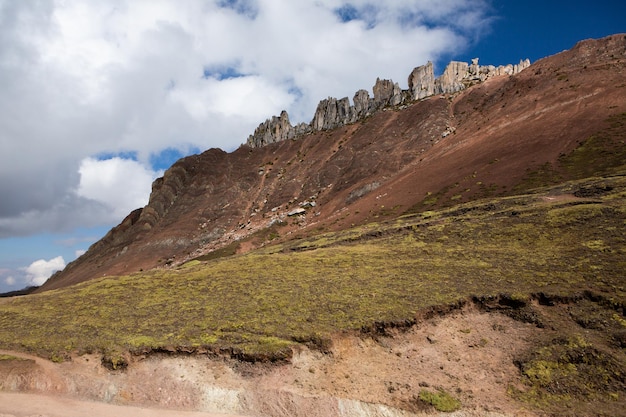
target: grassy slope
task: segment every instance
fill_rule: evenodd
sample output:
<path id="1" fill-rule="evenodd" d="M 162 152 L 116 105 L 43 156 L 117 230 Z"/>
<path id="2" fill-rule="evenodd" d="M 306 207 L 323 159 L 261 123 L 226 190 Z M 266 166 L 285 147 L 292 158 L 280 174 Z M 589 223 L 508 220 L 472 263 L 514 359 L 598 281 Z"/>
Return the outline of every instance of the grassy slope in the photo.
<path id="1" fill-rule="evenodd" d="M 626 177 L 614 176 L 584 180 L 514 197 L 484 200 L 447 209 L 405 216 L 390 223 L 378 224 L 269 247 L 249 254 L 201 262 L 194 261 L 180 268 L 157 270 L 129 276 L 103 278 L 61 290 L 0 301 L 0 347 L 30 351 L 60 359 L 65 352 L 101 351 L 106 353 L 165 348 L 228 350 L 236 353 L 278 358 L 289 353 L 287 347 L 296 342 L 312 342 L 320 346 L 336 331 L 358 329 L 380 322 L 412 320 L 419 311 L 431 306 L 452 303 L 467 296 L 506 293 L 520 296 L 540 292 L 568 296 L 588 289 L 622 305 L 626 300 L 626 291 L 623 272 L 626 268 Z M 552 199 L 559 194 L 575 192 L 586 197 L 573 200 Z"/>
<path id="2" fill-rule="evenodd" d="M 532 172 L 514 189 L 519 195 L 460 204 L 444 190 L 426 199 L 406 215 L 395 220 L 266 247 L 246 255 L 232 256 L 239 243 L 175 269 L 160 269 L 129 276 L 101 278 L 68 288 L 34 295 L 0 299 L 0 348 L 27 350 L 59 361 L 71 353 L 102 352 L 106 366 L 124 365 L 127 351 L 211 351 L 248 359 L 279 359 L 289 357 L 293 343 L 309 343 L 324 349 L 333 332 L 377 328 L 376 323 L 409 323 L 432 306 L 447 305 L 474 296 L 488 300 L 490 295 L 509 294 L 509 300 L 524 302 L 530 294 L 542 293 L 566 298 L 586 291 L 596 294 L 564 309 L 566 316 L 546 325 L 550 330 L 528 353 L 516 359 L 523 385 L 508 388 L 512 397 L 556 415 L 616 415 L 624 409 L 624 348 L 626 344 L 626 281 L 623 276 L 626 269 L 626 112 L 612 116 L 608 128 L 580 143 L 576 150 Z M 421 400 L 434 405 L 442 398 L 421 393 Z M 440 209 L 428 211 L 439 198 Z"/>

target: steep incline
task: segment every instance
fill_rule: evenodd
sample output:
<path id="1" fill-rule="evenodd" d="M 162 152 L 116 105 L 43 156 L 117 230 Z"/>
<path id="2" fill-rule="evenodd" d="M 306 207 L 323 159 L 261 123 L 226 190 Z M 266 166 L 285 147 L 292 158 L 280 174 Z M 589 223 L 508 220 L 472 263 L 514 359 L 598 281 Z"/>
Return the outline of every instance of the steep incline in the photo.
<path id="1" fill-rule="evenodd" d="M 594 134 L 607 131 L 626 111 L 626 35 L 616 35 L 604 39 L 581 42 L 569 51 L 541 60 L 519 74 L 494 76 L 455 95 L 435 96 L 375 113 L 355 123 L 256 148 L 244 146 L 230 154 L 214 149 L 179 160 L 154 184 L 149 204 L 131 214 L 85 254 L 47 282 L 39 291 L 62 287 L 97 277 L 171 265 L 226 247 L 233 251 L 254 248 L 273 238 L 287 239 L 330 228 L 339 229 L 385 216 L 397 216 L 408 210 L 424 210 L 434 205 L 444 205 L 488 195 L 501 195 L 528 188 L 534 171 L 550 169 L 562 179 L 576 176 L 577 171 L 558 168 L 560 159 L 570 154 Z M 625 129 L 613 128 L 617 135 Z"/>
<path id="2" fill-rule="evenodd" d="M 422 200 L 414 209 L 420 210 L 457 203 L 491 195 L 507 195 L 532 187 L 597 174 L 584 168 L 585 164 L 598 165 L 598 161 L 572 160 L 575 149 L 581 150 L 590 138 L 603 137 L 608 166 L 612 163 L 620 164 L 618 155 L 623 155 L 626 130 L 624 126 L 626 106 L 626 35 L 616 35 L 604 39 L 579 42 L 573 49 L 538 61 L 527 70 L 513 77 L 501 77 L 473 87 L 453 98 L 451 103 L 453 133 L 435 145 L 420 161 L 387 183 L 386 196 L 376 202 L 389 207 L 400 206 L 404 211 Z M 364 206 L 374 202 L 363 201 Z"/>

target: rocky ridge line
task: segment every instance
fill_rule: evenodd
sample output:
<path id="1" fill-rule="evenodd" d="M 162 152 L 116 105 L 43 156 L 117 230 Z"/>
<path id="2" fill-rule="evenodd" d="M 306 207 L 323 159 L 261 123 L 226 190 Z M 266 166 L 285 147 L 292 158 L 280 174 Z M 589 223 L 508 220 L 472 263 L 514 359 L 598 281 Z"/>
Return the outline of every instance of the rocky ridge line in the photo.
<path id="1" fill-rule="evenodd" d="M 478 64 L 479 58 L 473 58 L 471 64 L 452 60 L 438 79 L 434 77 L 433 63 L 429 61 L 426 65 L 415 67 L 408 78 L 409 90 L 403 90 L 394 81 L 377 78 L 373 91 L 374 97 L 370 97 L 367 90 L 358 90 L 353 97 L 353 105 L 351 105 L 348 96 L 340 99 L 329 97 L 319 102 L 312 121 L 308 124 L 302 123 L 292 126 L 287 112 L 283 110 L 279 116 L 274 116 L 259 125 L 247 140 L 246 145 L 253 148 L 261 147 L 269 144 L 297 138 L 316 131 L 328 130 L 345 125 L 354 123 L 384 108 L 399 105 L 439 94 L 452 94 L 496 76 L 516 74 L 530 66 L 530 59 L 520 60 L 519 64 L 510 64 L 498 67 L 491 65 L 482 66 Z"/>

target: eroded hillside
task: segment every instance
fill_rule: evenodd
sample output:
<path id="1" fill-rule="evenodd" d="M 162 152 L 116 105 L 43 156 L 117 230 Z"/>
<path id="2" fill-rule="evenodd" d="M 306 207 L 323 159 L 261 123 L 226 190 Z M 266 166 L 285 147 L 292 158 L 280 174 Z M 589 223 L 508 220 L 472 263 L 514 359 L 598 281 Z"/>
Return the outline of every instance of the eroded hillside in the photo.
<path id="1" fill-rule="evenodd" d="M 626 110 L 625 40 L 622 34 L 603 39 L 584 41 L 571 50 L 539 61 L 518 74 L 497 76 L 452 95 L 439 95 L 380 111 L 352 124 L 253 149 L 243 146 L 231 154 L 215 149 L 177 161 L 154 185 L 149 205 L 132 213 L 84 255 L 46 283 L 41 290 L 57 288 L 93 278 L 179 264 L 222 248 L 227 253 L 246 251 L 275 239 L 286 240 L 327 230 L 337 230 L 414 210 L 428 209 L 429 205 L 441 206 L 488 196 L 509 195 L 536 185 L 529 176 L 540 170 L 558 171 L 552 178 L 561 181 L 581 177 L 583 161 L 567 170 L 559 166 L 559 160 L 569 156 L 592 138 L 609 137 L 594 152 L 618 153 L 601 172 L 622 164 L 624 132 L 620 127 Z"/>
<path id="2" fill-rule="evenodd" d="M 30 352 L 69 364 L 59 366 L 61 386 L 52 391 L 125 404 L 156 404 L 197 410 L 277 416 L 308 415 L 319 406 L 329 410 L 330 415 L 366 415 L 363 410 L 390 407 L 396 415 L 418 415 L 442 406 L 431 395 L 443 395 L 446 402 L 475 416 L 492 410 L 498 415 L 533 415 L 541 410 L 564 415 L 565 406 L 612 415 L 624 408 L 624 307 L 626 300 L 624 281 L 626 177 L 621 174 L 566 183 L 517 196 L 486 199 L 274 245 L 241 255 L 205 261 L 194 260 L 176 268 L 155 270 L 126 276 L 100 278 L 60 290 L 0 301 L 0 338 L 3 348 Z M 50 388 L 38 367 L 16 368 L 10 360 L 3 389 L 46 391 Z M 165 371 L 156 381 L 142 382 L 146 371 L 172 362 L 180 371 L 180 382 Z M 78 392 L 74 381 L 83 366 L 92 367 L 99 376 Z M 99 387 L 111 378 L 116 388 L 104 398 Z M 154 392 L 159 389 L 173 390 L 169 400 L 156 400 Z M 179 359 L 153 362 L 163 355 Z M 201 390 L 184 391 L 189 384 Z"/>

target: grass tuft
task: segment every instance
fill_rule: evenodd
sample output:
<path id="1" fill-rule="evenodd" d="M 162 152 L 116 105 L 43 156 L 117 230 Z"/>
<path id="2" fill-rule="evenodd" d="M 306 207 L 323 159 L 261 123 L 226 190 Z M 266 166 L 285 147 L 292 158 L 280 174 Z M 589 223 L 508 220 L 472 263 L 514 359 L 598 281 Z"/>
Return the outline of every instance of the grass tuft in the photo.
<path id="1" fill-rule="evenodd" d="M 420 401 L 421 401 L 434 407 L 437 411 L 444 412 L 451 412 L 459 410 L 461 407 L 461 402 L 453 397 L 445 391 L 441 391 L 433 392 L 426 390 L 420 390 L 418 397 Z"/>
<path id="2" fill-rule="evenodd" d="M 620 397 L 613 398 L 615 393 L 622 392 L 626 389 L 626 384 L 623 377 L 626 371 L 625 365 L 610 353 L 595 347 L 581 336 L 574 336 L 569 338 L 559 338 L 531 352 L 529 356 L 518 361 L 518 365 L 522 373 L 527 390 L 514 392 L 514 396 L 526 402 L 545 409 L 570 407 L 575 403 L 590 403 L 594 401 L 616 400 Z"/>

